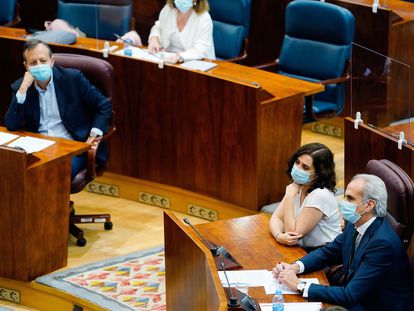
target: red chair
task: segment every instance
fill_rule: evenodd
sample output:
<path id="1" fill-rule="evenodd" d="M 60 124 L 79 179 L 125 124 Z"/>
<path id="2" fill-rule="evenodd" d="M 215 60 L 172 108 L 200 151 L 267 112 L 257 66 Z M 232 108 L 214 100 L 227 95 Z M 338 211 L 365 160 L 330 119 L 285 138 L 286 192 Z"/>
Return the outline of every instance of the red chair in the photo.
<path id="1" fill-rule="evenodd" d="M 91 83 L 97 87 L 105 96 L 112 98 L 113 66 L 104 60 L 87 56 L 72 54 L 63 54 L 55 53 L 54 56 L 56 65 L 64 67 L 79 69 Z M 89 182 L 91 182 L 94 178 L 103 174 L 107 167 L 108 162 L 99 164 L 96 160 L 97 151 L 102 145 L 106 144 L 109 149 L 108 139 L 113 135 L 116 130 L 115 121 L 115 115 L 113 111 L 109 131 L 101 137 L 97 137 L 91 142 L 91 147 L 87 153 L 87 167 L 78 173 L 71 182 L 71 194 L 77 193 L 83 190 Z M 86 240 L 84 237 L 84 232 L 74 224 L 85 223 L 104 223 L 105 230 L 111 230 L 113 225 L 109 214 L 76 215 L 72 201 L 71 206 L 69 230 L 70 234 L 76 237 L 78 246 L 82 246 L 86 245 Z"/>

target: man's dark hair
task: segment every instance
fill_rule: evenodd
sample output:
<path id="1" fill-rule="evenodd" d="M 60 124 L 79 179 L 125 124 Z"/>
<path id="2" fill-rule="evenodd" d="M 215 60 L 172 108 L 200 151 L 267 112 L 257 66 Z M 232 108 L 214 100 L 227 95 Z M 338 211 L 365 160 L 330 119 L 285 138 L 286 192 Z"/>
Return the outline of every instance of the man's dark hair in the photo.
<path id="1" fill-rule="evenodd" d="M 23 59 L 26 60 L 25 55 L 26 51 L 30 51 L 37 47 L 40 44 L 44 45 L 48 50 L 49 54 L 49 57 L 52 57 L 52 51 L 48 44 L 40 40 L 36 39 L 30 39 L 25 42 L 23 49 Z"/>
<path id="2" fill-rule="evenodd" d="M 335 164 L 333 159 L 333 155 L 329 148 L 323 144 L 317 143 L 311 143 L 302 146 L 294 153 L 288 162 L 288 169 L 285 173 L 292 179 L 291 170 L 294 164 L 298 158 L 302 155 L 306 154 L 312 157 L 313 161 L 313 164 L 317 178 L 312 184 L 308 191 L 308 194 L 315 189 L 320 188 L 326 188 L 333 192 L 337 192 L 335 188 L 336 184 Z"/>

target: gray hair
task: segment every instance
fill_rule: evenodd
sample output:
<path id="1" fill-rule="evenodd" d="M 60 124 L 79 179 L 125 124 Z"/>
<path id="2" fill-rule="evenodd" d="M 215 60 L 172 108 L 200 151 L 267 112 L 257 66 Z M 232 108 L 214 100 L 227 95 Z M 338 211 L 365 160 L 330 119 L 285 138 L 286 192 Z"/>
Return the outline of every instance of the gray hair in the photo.
<path id="1" fill-rule="evenodd" d="M 362 200 L 366 200 L 370 199 L 375 201 L 376 203 L 375 209 L 374 213 L 379 217 L 385 217 L 387 212 L 387 200 L 388 196 L 386 187 L 384 182 L 379 177 L 375 175 L 365 174 L 357 174 L 351 180 L 362 179 L 366 182 L 365 183 L 362 193 Z"/>

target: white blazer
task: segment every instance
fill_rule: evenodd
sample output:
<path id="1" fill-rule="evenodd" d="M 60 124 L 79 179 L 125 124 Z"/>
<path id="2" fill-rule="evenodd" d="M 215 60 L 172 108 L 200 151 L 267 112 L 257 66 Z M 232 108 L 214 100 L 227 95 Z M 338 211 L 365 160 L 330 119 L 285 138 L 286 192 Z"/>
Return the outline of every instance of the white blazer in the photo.
<path id="1" fill-rule="evenodd" d="M 215 59 L 215 52 L 212 32 L 213 26 L 209 12 L 204 12 L 198 15 L 194 10 L 191 14 L 185 26 L 180 33 L 177 26 L 177 9 L 166 4 L 160 12 L 159 19 L 152 28 L 150 33 L 149 42 L 154 35 L 160 39 L 160 43 L 163 48 L 167 48 L 170 44 L 171 40 L 171 35 L 174 33 L 178 33 L 182 44 L 185 50 L 179 54 L 186 60 L 199 59 L 203 58 Z"/>

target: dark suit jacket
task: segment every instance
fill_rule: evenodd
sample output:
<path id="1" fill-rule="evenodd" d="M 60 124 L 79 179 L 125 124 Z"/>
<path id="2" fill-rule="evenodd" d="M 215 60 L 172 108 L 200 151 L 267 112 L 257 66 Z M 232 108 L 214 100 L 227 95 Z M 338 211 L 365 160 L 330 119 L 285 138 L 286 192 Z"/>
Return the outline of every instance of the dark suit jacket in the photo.
<path id="1" fill-rule="evenodd" d="M 356 310 L 414 310 L 414 282 L 412 278 L 407 255 L 398 236 L 384 218 L 377 218 L 365 232 L 355 253 L 354 258 L 350 264 L 353 224 L 348 224 L 344 232 L 333 241 L 324 247 L 312 252 L 301 259 L 305 267 L 304 273 L 321 269 L 325 267 L 343 263 L 345 279 L 343 287 L 312 284 L 309 288 L 308 297 L 309 301 L 321 301 L 339 305 Z"/>
<path id="2" fill-rule="evenodd" d="M 53 66 L 53 79 L 59 111 L 63 124 L 75 140 L 80 141 L 86 141 L 92 127 L 100 128 L 104 133 L 109 130 L 109 123 L 112 111 L 112 105 L 110 100 L 101 94 L 99 90 L 89 82 L 79 70 Z M 40 115 L 39 96 L 34 84 L 28 89 L 25 102 L 22 104 L 17 104 L 16 94 L 24 78 L 20 78 L 12 84 L 12 101 L 8 110 L 5 116 L 5 124 L 8 130 L 13 131 L 23 129 L 32 132 L 38 132 L 40 120 Z M 106 157 L 103 150 L 99 151 L 101 159 Z"/>

